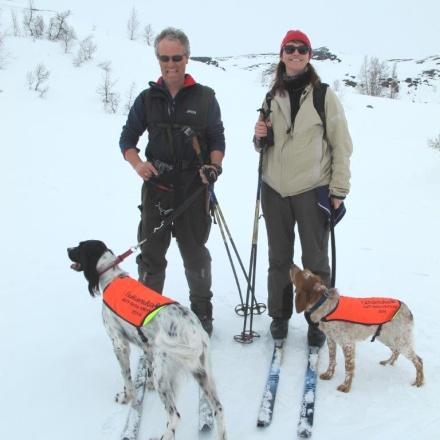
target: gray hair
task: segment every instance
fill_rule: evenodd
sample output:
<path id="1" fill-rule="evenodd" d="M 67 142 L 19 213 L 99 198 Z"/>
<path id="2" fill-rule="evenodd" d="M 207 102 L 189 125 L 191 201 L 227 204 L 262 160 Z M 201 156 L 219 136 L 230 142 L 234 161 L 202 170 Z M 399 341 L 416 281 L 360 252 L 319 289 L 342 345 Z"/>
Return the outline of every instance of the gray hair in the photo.
<path id="1" fill-rule="evenodd" d="M 190 55 L 190 44 L 188 38 L 185 33 L 181 30 L 173 27 L 168 27 L 161 31 L 156 37 L 154 43 L 155 52 L 156 56 L 159 56 L 158 49 L 158 45 L 163 39 L 174 40 L 180 42 L 184 47 L 185 54 L 188 58 Z"/>

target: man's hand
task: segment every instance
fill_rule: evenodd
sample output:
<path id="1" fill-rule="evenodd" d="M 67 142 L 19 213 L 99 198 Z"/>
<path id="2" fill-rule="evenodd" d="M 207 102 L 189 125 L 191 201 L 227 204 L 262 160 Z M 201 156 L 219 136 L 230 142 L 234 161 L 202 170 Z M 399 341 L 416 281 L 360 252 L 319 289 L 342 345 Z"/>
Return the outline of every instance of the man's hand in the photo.
<path id="1" fill-rule="evenodd" d="M 137 173 L 143 180 L 147 181 L 153 177 L 158 176 L 159 174 L 155 167 L 151 163 L 147 161 L 143 162 L 141 161 L 134 166 L 134 168 Z"/>
<path id="2" fill-rule="evenodd" d="M 217 180 L 218 176 L 222 173 L 222 168 L 220 165 L 216 164 L 213 164 L 209 165 L 204 165 L 200 168 L 199 172 L 202 182 L 207 185 L 209 184 L 213 184 Z"/>

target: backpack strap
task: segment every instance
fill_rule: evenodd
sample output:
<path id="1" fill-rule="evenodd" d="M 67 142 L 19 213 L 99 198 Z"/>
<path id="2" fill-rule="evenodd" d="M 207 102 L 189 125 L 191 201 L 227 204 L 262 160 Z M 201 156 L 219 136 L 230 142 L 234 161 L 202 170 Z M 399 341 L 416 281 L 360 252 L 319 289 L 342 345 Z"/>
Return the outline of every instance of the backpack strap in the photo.
<path id="1" fill-rule="evenodd" d="M 329 85 L 325 83 L 321 83 L 313 88 L 313 104 L 315 109 L 320 117 L 323 125 L 324 133 L 324 138 L 328 143 L 326 127 L 325 102 L 325 97 L 327 89 Z"/>

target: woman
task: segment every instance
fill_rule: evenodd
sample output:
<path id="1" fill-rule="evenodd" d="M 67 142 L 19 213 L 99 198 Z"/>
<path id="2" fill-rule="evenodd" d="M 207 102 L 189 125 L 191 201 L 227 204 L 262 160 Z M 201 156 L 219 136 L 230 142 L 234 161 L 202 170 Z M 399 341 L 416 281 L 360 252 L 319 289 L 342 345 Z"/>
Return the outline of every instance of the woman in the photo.
<path id="1" fill-rule="evenodd" d="M 320 85 L 320 79 L 310 62 L 312 49 L 309 37 L 299 30 L 289 30 L 282 41 L 280 51 L 280 58 L 271 90 L 263 105 L 264 110 L 271 110 L 266 121 L 261 115 L 255 126 L 255 143 L 257 150 L 267 141 L 268 129 L 273 133 L 273 143 L 264 154 L 261 201 L 266 224 L 269 248 L 268 293 L 268 308 L 272 321 L 270 329 L 274 339 L 282 339 L 287 336 L 288 324 L 293 308 L 293 291 L 289 275 L 289 270 L 293 260 L 294 242 L 295 237 L 294 228 L 297 224 L 301 245 L 303 266 L 320 276 L 327 286 L 330 281 L 330 271 L 328 253 L 329 232 L 326 217 L 317 204 L 317 188 L 328 187 L 328 193 L 332 207 L 337 210 L 348 193 L 350 176 L 349 163 L 352 150 L 352 144 L 343 109 L 335 93 L 328 87 L 325 97 L 326 134 L 320 117 L 313 104 L 313 90 Z M 323 345 L 325 338 L 318 328 L 309 327 L 308 340 L 310 345 Z"/>

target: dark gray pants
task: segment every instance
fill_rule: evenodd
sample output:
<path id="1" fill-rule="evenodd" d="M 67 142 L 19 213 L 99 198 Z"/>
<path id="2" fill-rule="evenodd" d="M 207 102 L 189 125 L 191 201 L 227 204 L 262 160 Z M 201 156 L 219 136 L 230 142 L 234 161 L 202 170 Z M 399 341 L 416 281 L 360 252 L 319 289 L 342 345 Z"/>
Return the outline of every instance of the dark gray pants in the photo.
<path id="1" fill-rule="evenodd" d="M 167 264 L 166 253 L 170 244 L 172 232 L 176 238 L 179 250 L 181 254 L 189 287 L 191 305 L 209 309 L 212 295 L 211 288 L 211 256 L 205 244 L 209 236 L 211 221 L 207 206 L 207 194 L 205 190 L 173 223 L 172 228 L 168 227 L 154 234 L 151 233 L 162 221 L 158 205 L 162 210 L 175 209 L 200 185 L 195 183 L 186 187 L 178 187 L 170 191 L 165 191 L 152 187 L 151 184 L 144 183 L 142 191 L 141 219 L 138 232 L 139 242 L 149 235 L 148 241 L 141 248 L 141 254 L 137 257 L 139 280 L 157 292 L 162 293 L 165 277 L 165 272 Z"/>
<path id="2" fill-rule="evenodd" d="M 329 232 L 324 214 L 318 206 L 314 189 L 294 196 L 284 197 L 263 182 L 261 196 L 262 208 L 265 220 L 268 238 L 269 254 L 268 285 L 268 314 L 274 318 L 290 318 L 293 310 L 293 289 L 290 279 L 289 271 L 293 261 L 295 234 L 294 228 L 297 224 L 302 251 L 302 262 L 303 268 L 307 268 L 321 277 L 327 286 L 330 280 L 330 271 L 328 253 L 328 246 Z"/>

